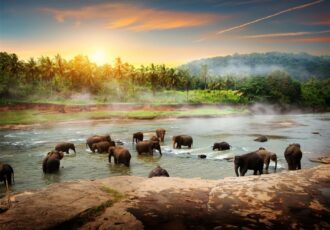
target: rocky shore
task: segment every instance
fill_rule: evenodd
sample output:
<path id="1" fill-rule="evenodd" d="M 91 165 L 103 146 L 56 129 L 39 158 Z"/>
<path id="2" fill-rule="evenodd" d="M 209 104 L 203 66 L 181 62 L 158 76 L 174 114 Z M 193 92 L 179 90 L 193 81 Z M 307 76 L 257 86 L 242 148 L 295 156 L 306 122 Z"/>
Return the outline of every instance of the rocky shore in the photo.
<path id="1" fill-rule="evenodd" d="M 239 228 L 254 229 L 330 229 L 330 165 L 321 165 L 314 168 L 259 176 L 236 177 L 230 177 L 220 180 L 187 179 L 170 177 L 152 178 L 129 176 L 120 176 L 91 181 L 84 180 L 54 184 L 39 190 L 22 192 L 11 196 L 11 207 L 6 211 L 0 214 L 0 229 L 163 229 L 235 229 Z M 8 201 L 4 198 L 0 202 L 4 204 Z"/>

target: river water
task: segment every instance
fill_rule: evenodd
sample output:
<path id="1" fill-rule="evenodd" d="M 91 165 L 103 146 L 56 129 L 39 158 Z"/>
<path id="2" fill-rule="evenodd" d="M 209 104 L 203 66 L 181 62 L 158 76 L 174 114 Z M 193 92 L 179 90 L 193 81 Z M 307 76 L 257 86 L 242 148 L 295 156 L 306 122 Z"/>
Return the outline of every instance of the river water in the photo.
<path id="1" fill-rule="evenodd" d="M 302 168 L 309 168 L 318 164 L 309 161 L 309 158 L 328 155 L 330 151 L 330 113 L 316 114 L 263 115 L 231 116 L 217 118 L 200 118 L 130 121 L 120 121 L 116 120 L 70 124 L 57 124 L 52 126 L 31 128 L 20 130 L 0 130 L 0 161 L 11 164 L 15 172 L 15 185 L 11 187 L 14 192 L 43 187 L 51 183 L 84 179 L 94 179 L 122 175 L 133 175 L 146 177 L 151 170 L 158 165 L 164 168 L 169 172 L 170 176 L 192 178 L 218 179 L 230 176 L 235 176 L 233 163 L 224 159 L 252 151 L 262 146 L 278 155 L 278 172 L 287 168 L 283 153 L 289 143 L 300 143 L 303 154 Z M 95 134 L 107 134 L 111 134 L 111 138 L 122 141 L 132 155 L 131 164 L 129 168 L 122 165 L 109 164 L 107 154 L 92 153 L 85 147 L 85 141 L 88 136 Z M 145 132 L 145 139 L 149 139 L 157 127 L 164 127 L 167 131 L 162 148 L 163 155 L 161 158 L 156 150 L 153 156 L 138 156 L 132 143 L 132 133 L 139 131 Z M 46 154 L 54 148 L 55 144 L 64 141 L 73 142 L 76 146 L 77 154 L 71 153 L 62 159 L 59 173 L 46 175 L 42 171 L 42 161 Z M 194 140 L 192 149 L 173 150 L 171 141 L 172 135 L 187 134 L 192 136 Z M 212 151 L 213 142 L 227 141 L 232 147 L 229 151 Z M 253 141 L 260 133 L 269 137 L 269 141 L 262 143 Z M 198 159 L 197 154 L 207 154 L 207 159 Z M 268 173 L 274 173 L 274 166 L 272 162 Z M 0 195 L 4 194 L 4 186 L 0 184 Z M 253 171 L 248 171 L 247 175 L 251 175 Z"/>

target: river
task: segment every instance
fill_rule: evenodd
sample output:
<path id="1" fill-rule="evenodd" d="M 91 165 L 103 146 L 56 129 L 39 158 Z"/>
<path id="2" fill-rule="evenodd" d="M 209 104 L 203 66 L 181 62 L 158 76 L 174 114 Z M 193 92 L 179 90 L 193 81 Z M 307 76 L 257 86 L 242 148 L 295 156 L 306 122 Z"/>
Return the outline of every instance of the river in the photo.
<path id="1" fill-rule="evenodd" d="M 15 183 L 12 187 L 13 192 L 43 187 L 51 183 L 84 179 L 94 179 L 122 175 L 133 175 L 146 177 L 151 170 L 158 165 L 164 168 L 169 172 L 170 176 L 177 177 L 213 179 L 219 179 L 230 176 L 235 176 L 233 163 L 224 159 L 252 151 L 262 146 L 278 155 L 278 172 L 288 169 L 283 153 L 289 143 L 300 143 L 303 154 L 302 168 L 309 168 L 318 164 L 308 160 L 313 157 L 324 156 L 330 152 L 330 113 L 315 114 L 260 115 L 232 116 L 213 118 L 197 118 L 127 121 L 120 121 L 116 120 L 93 122 L 57 124 L 49 126 L 17 130 L 0 130 L 0 161 L 11 164 L 15 172 Z M 92 153 L 85 147 L 85 141 L 88 136 L 95 134 L 107 134 L 111 134 L 111 138 L 122 141 L 132 155 L 131 164 L 129 168 L 122 165 L 109 164 L 107 154 Z M 159 126 L 167 130 L 162 148 L 163 156 L 158 155 L 157 150 L 153 156 L 138 156 L 132 143 L 132 133 L 139 131 L 145 132 L 145 140 L 150 137 Z M 54 148 L 55 144 L 63 141 L 73 142 L 76 146 L 77 154 L 71 153 L 61 160 L 61 167 L 59 173 L 46 175 L 42 171 L 42 161 L 46 154 Z M 178 134 L 187 134 L 192 136 L 194 140 L 192 149 L 172 150 L 171 136 Z M 229 151 L 212 151 L 213 142 L 227 141 L 232 147 Z M 269 137 L 269 141 L 262 143 L 253 141 L 260 133 Z M 197 154 L 207 154 L 207 159 L 198 159 Z M 269 172 L 274 174 L 274 164 L 272 161 Z M 0 190 L 0 195 L 4 194 L 4 187 L 1 183 Z M 253 171 L 248 171 L 247 175 L 251 175 Z"/>

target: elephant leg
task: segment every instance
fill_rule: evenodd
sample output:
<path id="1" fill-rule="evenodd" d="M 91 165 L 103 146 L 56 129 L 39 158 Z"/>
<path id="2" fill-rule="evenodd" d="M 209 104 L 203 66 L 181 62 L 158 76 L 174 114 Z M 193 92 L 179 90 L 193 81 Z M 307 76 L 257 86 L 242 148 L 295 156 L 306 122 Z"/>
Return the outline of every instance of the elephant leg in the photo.
<path id="1" fill-rule="evenodd" d="M 245 168 L 241 168 L 240 173 L 241 175 L 239 176 L 244 176 L 246 173 L 248 169 L 247 168 L 246 166 Z"/>
<path id="2" fill-rule="evenodd" d="M 191 149 L 191 145 L 189 145 L 188 148 Z"/>
<path id="3" fill-rule="evenodd" d="M 177 144 L 177 148 L 180 149 L 181 149 L 181 145 L 179 144 Z"/>
<path id="4" fill-rule="evenodd" d="M 299 171 L 301 168 L 301 161 L 299 160 L 297 164 L 298 168 Z"/>
<path id="5" fill-rule="evenodd" d="M 270 161 L 270 156 L 267 160 L 266 158 L 266 168 L 265 168 L 267 172 L 269 167 Z"/>

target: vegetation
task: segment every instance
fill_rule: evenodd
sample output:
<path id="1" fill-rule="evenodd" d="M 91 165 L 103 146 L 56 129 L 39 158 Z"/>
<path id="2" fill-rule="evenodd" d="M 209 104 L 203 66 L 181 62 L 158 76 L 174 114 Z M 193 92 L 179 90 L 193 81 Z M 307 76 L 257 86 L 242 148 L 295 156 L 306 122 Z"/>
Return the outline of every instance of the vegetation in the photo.
<path id="1" fill-rule="evenodd" d="M 54 58 L 42 57 L 38 59 L 31 58 L 27 61 L 19 60 L 16 54 L 9 54 L 5 52 L 0 52 L 0 104 L 20 102 L 46 102 L 83 104 L 94 103 L 111 103 L 115 102 L 136 103 L 171 104 L 193 103 L 224 104 L 247 104 L 257 102 L 267 102 L 275 104 L 292 104 L 314 108 L 330 108 L 330 78 L 322 75 L 322 79 L 310 78 L 305 81 L 294 80 L 287 72 L 277 70 L 262 74 L 250 76 L 240 75 L 220 75 L 212 74 L 212 68 L 214 64 L 208 65 L 209 61 L 201 64 L 199 72 L 195 72 L 184 67 L 172 68 L 161 65 L 153 65 L 136 67 L 124 62 L 118 57 L 113 66 L 107 64 L 99 66 L 89 61 L 88 57 L 79 55 L 70 60 L 65 60 L 58 54 Z M 268 56 L 256 54 L 247 56 L 237 55 L 245 60 L 249 60 L 251 65 L 258 66 L 261 56 L 266 59 L 263 63 L 269 63 L 269 56 L 275 57 L 278 63 L 284 62 L 297 68 L 305 63 L 301 61 L 294 61 L 290 56 L 276 53 Z M 314 65 L 308 65 L 304 67 L 314 71 L 317 66 L 319 73 L 329 72 L 327 64 L 330 58 L 324 57 L 314 57 L 305 54 L 301 56 L 308 60 L 314 60 Z M 230 61 L 227 56 L 224 60 Z M 221 69 L 222 65 L 217 68 Z"/>

